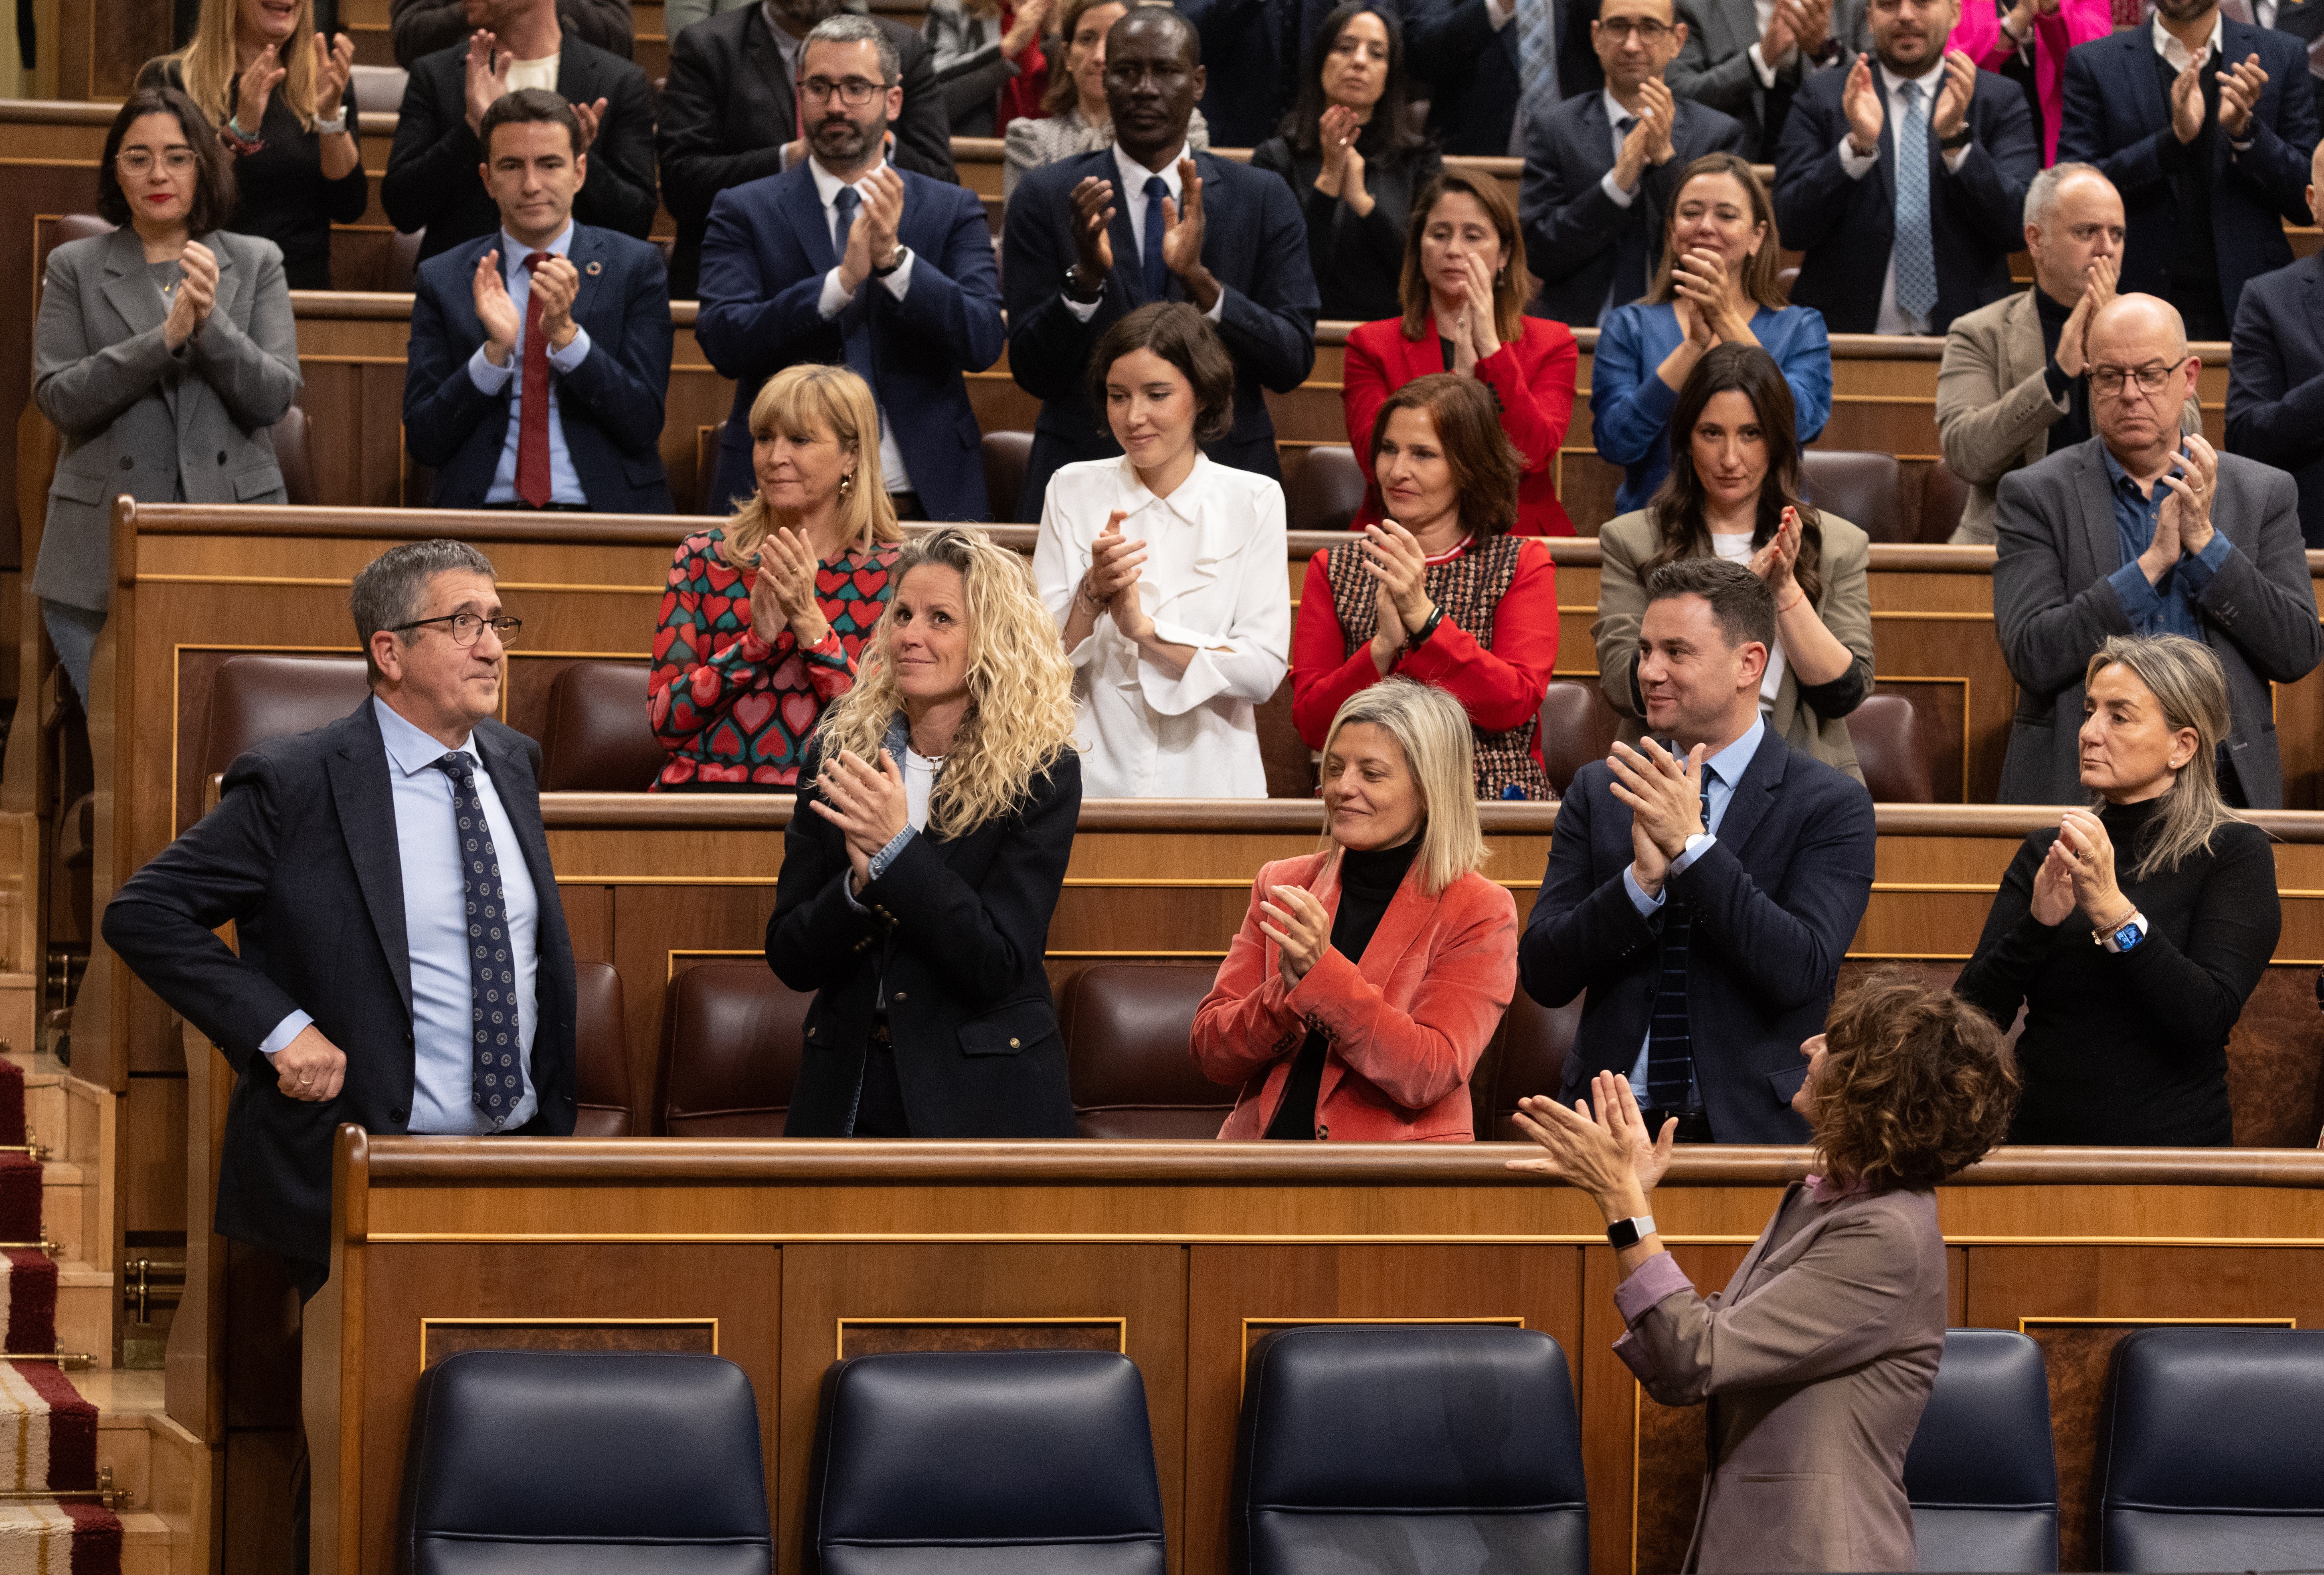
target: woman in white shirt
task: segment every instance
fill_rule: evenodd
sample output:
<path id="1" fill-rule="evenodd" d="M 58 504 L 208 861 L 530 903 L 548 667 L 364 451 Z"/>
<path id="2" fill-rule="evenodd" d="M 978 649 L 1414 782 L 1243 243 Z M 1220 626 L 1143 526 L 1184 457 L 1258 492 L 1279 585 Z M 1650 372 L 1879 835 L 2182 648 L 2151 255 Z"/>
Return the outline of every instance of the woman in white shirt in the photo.
<path id="1" fill-rule="evenodd" d="M 1153 303 L 1124 316 L 1105 333 L 1092 361 L 1093 384 L 1123 456 L 1065 465 L 1049 482 L 1034 560 L 1035 576 L 1074 669 L 1084 792 L 1091 797 L 1266 797 L 1267 788 L 1255 710 L 1273 695 L 1287 671 L 1290 630 L 1284 496 L 1273 479 L 1216 465 L 1197 446 L 1224 435 L 1232 420 L 1233 364 L 1210 324 L 1187 303 Z"/>

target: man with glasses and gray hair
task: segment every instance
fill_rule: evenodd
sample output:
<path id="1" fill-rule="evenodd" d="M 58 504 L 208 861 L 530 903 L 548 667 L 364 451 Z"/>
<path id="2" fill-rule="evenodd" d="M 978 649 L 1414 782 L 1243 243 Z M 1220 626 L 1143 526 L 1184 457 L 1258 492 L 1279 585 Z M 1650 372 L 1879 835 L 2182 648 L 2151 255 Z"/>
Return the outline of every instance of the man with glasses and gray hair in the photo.
<path id="1" fill-rule="evenodd" d="M 1006 343 L 999 281 L 981 198 L 963 188 L 891 166 L 887 154 L 889 127 L 903 108 L 899 51 L 873 19 L 844 14 L 817 23 L 807 36 L 797 85 L 811 154 L 803 163 L 721 193 L 712 205 L 703 248 L 696 339 L 714 367 L 738 385 L 706 502 L 716 512 L 754 491 L 750 409 L 768 377 L 800 362 L 844 363 L 870 386 L 880 409 L 880 477 L 901 520 L 980 520 L 988 518 L 979 428 L 963 373 L 986 370 L 1000 359 Z"/>
<path id="2" fill-rule="evenodd" d="M 123 885 L 104 914 L 104 938 L 140 979 L 221 1049 L 237 1074 L 219 1160 L 217 1231 L 278 1254 L 303 1298 L 327 1277 L 333 1130 L 346 1121 L 376 1133 L 570 1135 L 576 1117 L 575 968 L 538 806 L 537 743 L 498 722 L 506 649 L 521 624 L 503 611 L 491 561 L 467 545 L 439 539 L 393 547 L 355 576 L 350 601 L 373 693 L 346 717 L 316 731 L 261 743 L 231 763 L 219 804 Z M 229 921 L 236 926 L 238 955 L 213 933 Z"/>
<path id="3" fill-rule="evenodd" d="M 1994 589 L 1997 633 L 2020 694 L 1997 795 L 2002 803 L 2061 805 L 2084 802 L 2080 760 L 2086 664 L 2109 635 L 2178 634 L 2207 643 L 2227 669 L 2234 724 L 2218 751 L 2221 793 L 2236 807 L 2282 808 L 2284 792 L 2269 685 L 2303 678 L 2324 655 L 2291 475 L 2214 447 L 2199 434 L 2181 435 L 2181 417 L 2200 373 L 2177 309 L 2153 295 L 2124 294 L 2092 313 L 2084 344 L 2092 438 L 2001 479 Z"/>

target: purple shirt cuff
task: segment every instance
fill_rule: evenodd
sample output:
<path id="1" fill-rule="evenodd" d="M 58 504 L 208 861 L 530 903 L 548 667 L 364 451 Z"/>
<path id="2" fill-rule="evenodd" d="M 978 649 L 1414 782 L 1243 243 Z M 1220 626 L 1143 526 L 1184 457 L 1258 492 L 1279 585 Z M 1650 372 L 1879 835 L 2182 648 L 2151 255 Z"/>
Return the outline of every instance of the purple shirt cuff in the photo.
<path id="1" fill-rule="evenodd" d="M 1613 1351 L 1642 1383 L 1651 1383 L 1656 1376 L 1652 1361 L 1634 1331 L 1624 1334 L 1612 1347 Z"/>
<path id="2" fill-rule="evenodd" d="M 1668 1252 L 1660 1252 L 1646 1260 L 1618 1286 L 1614 1294 L 1618 1308 L 1628 1325 L 1634 1325 L 1648 1311 L 1673 1294 L 1693 1290 L 1692 1285 Z M 1615 1348 L 1619 1353 L 1621 1342 Z"/>

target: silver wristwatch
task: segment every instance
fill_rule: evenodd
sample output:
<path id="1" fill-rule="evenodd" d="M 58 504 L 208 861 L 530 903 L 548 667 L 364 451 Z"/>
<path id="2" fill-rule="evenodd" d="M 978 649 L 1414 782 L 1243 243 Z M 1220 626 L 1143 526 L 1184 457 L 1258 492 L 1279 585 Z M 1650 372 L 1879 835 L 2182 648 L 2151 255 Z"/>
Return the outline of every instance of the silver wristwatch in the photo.
<path id="1" fill-rule="evenodd" d="M 319 136 L 334 135 L 346 134 L 348 129 L 347 117 L 343 108 L 337 118 L 327 120 L 318 116 L 313 123 L 315 133 Z"/>

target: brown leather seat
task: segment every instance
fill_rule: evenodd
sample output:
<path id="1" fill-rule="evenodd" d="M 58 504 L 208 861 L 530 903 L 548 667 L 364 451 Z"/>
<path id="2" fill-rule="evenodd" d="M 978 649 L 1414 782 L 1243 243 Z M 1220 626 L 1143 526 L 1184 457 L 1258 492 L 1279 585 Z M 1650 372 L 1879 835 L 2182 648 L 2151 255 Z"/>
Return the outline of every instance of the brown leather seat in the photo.
<path id="1" fill-rule="evenodd" d="M 541 791 L 643 792 L 650 786 L 669 758 L 648 722 L 648 664 L 583 659 L 567 665 L 551 683 L 543 741 Z"/>
<path id="2" fill-rule="evenodd" d="M 600 962 L 576 962 L 576 1090 L 578 1109 L 574 1136 L 586 1138 L 625 1138 L 632 1135 L 631 1107 L 632 1090 L 622 992 L 619 972 L 610 964 Z"/>
<path id="3" fill-rule="evenodd" d="M 1557 1096 L 1562 1087 L 1566 1059 L 1572 1047 L 1587 996 L 1579 996 L 1563 1007 L 1550 1009 L 1540 1005 L 1520 985 L 1504 1018 L 1495 1050 L 1489 1120 L 1479 1122 L 1479 1140 L 1523 1141 L 1513 1117 L 1519 1099 L 1536 1095 Z"/>
<path id="4" fill-rule="evenodd" d="M 294 505 L 313 505 L 318 499 L 309 438 L 309 425 L 304 410 L 294 403 L 271 431 L 278 464 L 283 477 L 288 503 Z"/>
<path id="5" fill-rule="evenodd" d="M 1927 740 L 1919 724 L 1918 714 L 1908 699 L 1901 695 L 1876 694 L 1866 697 L 1847 721 L 1867 786 L 1876 802 L 1925 803 L 1934 802 L 1932 766 Z"/>
<path id="6" fill-rule="evenodd" d="M 1922 543 L 1945 544 L 1959 526 L 1971 491 L 1941 459 L 1932 462 L 1923 476 L 1920 523 L 1917 539 Z"/>
<path id="7" fill-rule="evenodd" d="M 1233 1107 L 1237 1091 L 1209 1082 L 1193 1061 L 1190 1036 L 1196 1009 L 1212 987 L 1217 969 L 1209 962 L 1100 963 L 1086 969 L 1073 981 L 1061 1014 L 1068 1055 L 1069 1082 L 1080 1137 L 1110 1138 L 1204 1138 L 1215 1137 Z"/>
<path id="8" fill-rule="evenodd" d="M 701 962 L 676 974 L 669 985 L 660 1057 L 660 1131 L 669 1137 L 725 1138 L 780 1137 L 801 1060 L 805 1017 L 813 999 L 784 986 L 761 958 Z"/>
<path id="9" fill-rule="evenodd" d="M 369 694 L 364 663 L 360 657 L 293 656 L 241 653 L 227 657 L 214 673 L 199 763 L 202 778 L 224 771 L 236 757 L 260 742 L 308 732 L 348 715 Z"/>
<path id="10" fill-rule="evenodd" d="M 379 286 L 382 290 L 390 293 L 404 293 L 412 290 L 420 250 L 424 243 L 426 231 L 424 226 L 414 232 L 396 232 L 392 235 L 385 266 L 385 274 Z"/>
<path id="11" fill-rule="evenodd" d="M 1307 449 L 1290 492 L 1286 523 L 1289 530 L 1345 531 L 1363 504 L 1368 488 L 1368 478 L 1351 445 L 1327 445 Z"/>
<path id="12" fill-rule="evenodd" d="M 57 222 L 57 244 L 61 244 L 74 241 L 110 235 L 116 226 L 100 216 L 88 213 L 76 213 L 61 216 Z"/>
<path id="13" fill-rule="evenodd" d="M 1820 509 L 1827 509 L 1858 526 L 1877 543 L 1909 540 L 1902 504 L 1902 475 L 1895 456 L 1885 453 L 1808 449 L 1803 453 L 1804 482 L 1810 501 Z"/>
<path id="14" fill-rule="evenodd" d="M 1259 707 L 1254 714 L 1269 798 L 1307 798 L 1314 796 L 1318 779 L 1314 755 L 1298 732 L 1293 714 L 1293 688 L 1287 676 L 1269 700 Z"/>
<path id="15" fill-rule="evenodd" d="M 1788 301 L 1801 271 L 1797 266 L 1780 269 L 1776 276 L 1778 287 L 1784 298 Z"/>
<path id="16" fill-rule="evenodd" d="M 983 433 L 982 443 L 982 456 L 991 518 L 996 522 L 1031 522 L 1018 520 L 1018 506 L 1033 446 L 1033 435 L 1030 431 L 1001 430 Z"/>
<path id="17" fill-rule="evenodd" d="M 1607 756 L 1618 734 L 1619 719 L 1595 680 L 1554 679 L 1547 686 L 1540 715 L 1540 731 L 1545 772 L 1554 789 L 1563 796 L 1582 766 Z"/>

